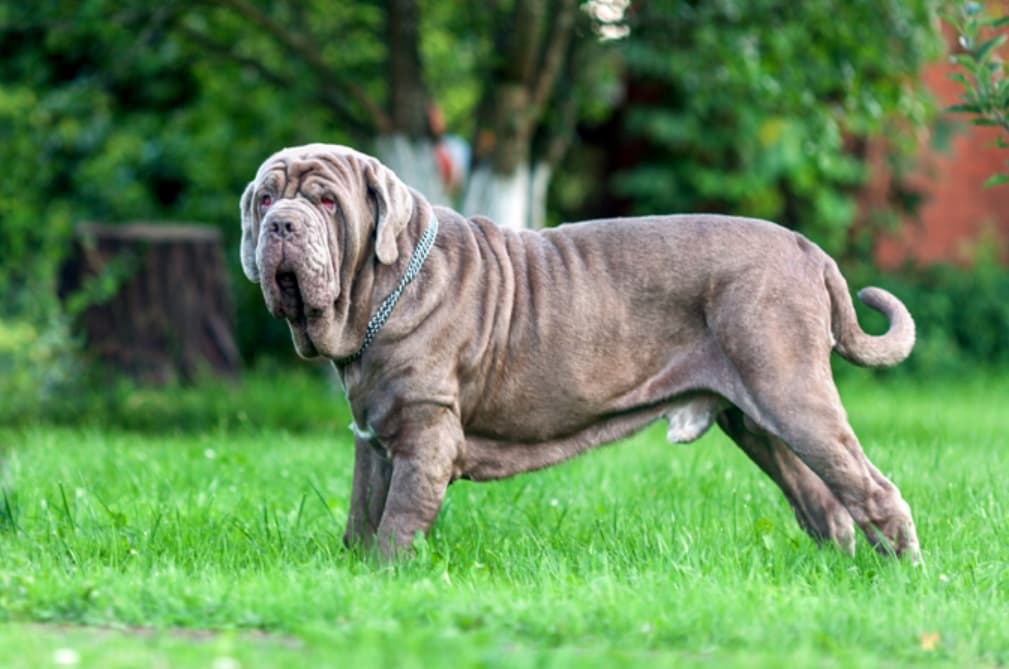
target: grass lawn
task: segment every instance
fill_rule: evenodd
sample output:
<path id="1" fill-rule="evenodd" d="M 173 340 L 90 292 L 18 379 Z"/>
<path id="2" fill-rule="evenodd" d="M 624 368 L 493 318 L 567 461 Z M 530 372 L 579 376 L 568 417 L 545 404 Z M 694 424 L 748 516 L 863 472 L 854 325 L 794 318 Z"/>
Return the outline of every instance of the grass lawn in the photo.
<path id="1" fill-rule="evenodd" d="M 518 667 L 621 666 L 800 667 L 1009 666 L 1009 452 L 1005 435 L 1009 376 L 926 383 L 849 375 L 841 386 L 847 408 L 870 458 L 899 485 L 914 510 L 925 559 L 921 568 L 878 558 L 861 539 L 856 558 L 817 548 L 799 531 L 780 492 L 716 429 L 694 445 L 667 445 L 660 424 L 615 447 L 601 449 L 559 467 L 497 483 L 454 485 L 432 535 L 410 563 L 385 568 L 343 550 L 340 542 L 350 486 L 352 447 L 345 407 L 323 383 L 295 375 L 252 376 L 240 387 L 135 394 L 84 424 L 0 428 L 0 668 L 59 666 L 102 667 Z"/>

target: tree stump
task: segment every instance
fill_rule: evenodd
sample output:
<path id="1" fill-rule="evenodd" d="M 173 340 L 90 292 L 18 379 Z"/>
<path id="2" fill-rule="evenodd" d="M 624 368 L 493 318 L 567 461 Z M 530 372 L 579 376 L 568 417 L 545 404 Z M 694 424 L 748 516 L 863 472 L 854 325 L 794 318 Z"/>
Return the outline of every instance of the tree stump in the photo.
<path id="1" fill-rule="evenodd" d="M 238 374 L 240 359 L 233 331 L 233 308 L 218 229 L 200 225 L 138 223 L 119 225 L 82 224 L 77 225 L 73 251 L 61 271 L 59 293 L 85 340 L 85 351 L 93 358 L 143 383 L 162 384 L 174 381 L 191 381 L 203 371 L 232 377 Z"/>

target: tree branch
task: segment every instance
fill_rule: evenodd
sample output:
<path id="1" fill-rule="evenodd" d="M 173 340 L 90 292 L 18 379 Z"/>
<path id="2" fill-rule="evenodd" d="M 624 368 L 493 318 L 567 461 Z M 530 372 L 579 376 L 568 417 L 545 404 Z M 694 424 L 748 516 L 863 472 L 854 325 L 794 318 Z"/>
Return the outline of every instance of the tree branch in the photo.
<path id="1" fill-rule="evenodd" d="M 247 0 L 215 0 L 217 4 L 230 8 L 247 20 L 263 29 L 277 40 L 286 50 L 300 59 L 324 82 L 341 89 L 362 108 L 368 118 L 374 122 L 377 132 L 381 134 L 391 128 L 391 122 L 386 113 L 355 83 L 344 79 L 337 70 L 328 66 L 322 59 L 319 51 L 306 41 L 304 35 L 292 31 L 278 22 Z"/>
<path id="2" fill-rule="evenodd" d="M 427 109 L 430 101 L 424 82 L 419 45 L 420 40 L 419 31 L 420 18 L 416 0 L 386 0 L 386 25 L 389 83 L 389 114 L 393 131 L 403 132 L 412 137 L 423 137 L 428 135 Z"/>
<path id="3" fill-rule="evenodd" d="M 544 9 L 542 0 L 516 0 L 512 15 L 511 30 L 504 33 L 505 42 L 503 79 L 529 87 L 533 79 L 536 65 L 538 60 L 543 33 L 542 26 Z"/>
<path id="4" fill-rule="evenodd" d="M 585 76 L 588 71 L 587 62 L 592 56 L 597 45 L 591 41 L 570 41 L 557 81 L 556 102 L 550 105 L 548 117 L 545 122 L 541 122 L 533 138 L 533 159 L 547 164 L 552 167 L 560 163 L 570 147 L 574 138 L 584 95 Z"/>
<path id="5" fill-rule="evenodd" d="M 552 20 L 548 37 L 538 75 L 532 87 L 531 98 L 532 106 L 538 110 L 547 102 L 557 77 L 562 67 L 570 43 L 575 22 L 576 4 L 575 0 L 559 0 L 557 8 Z"/>
<path id="6" fill-rule="evenodd" d="M 187 25 L 181 24 L 176 28 L 180 35 L 194 44 L 207 53 L 230 60 L 239 65 L 255 70 L 257 74 L 270 83 L 279 86 L 288 86 L 289 80 L 280 73 L 268 68 L 261 59 L 247 57 L 235 52 L 231 46 L 225 43 L 214 40 L 208 35 Z"/>
<path id="7" fill-rule="evenodd" d="M 267 82 L 279 88 L 286 88 L 290 86 L 290 77 L 269 68 L 260 59 L 247 57 L 235 52 L 232 45 L 217 41 L 204 33 L 180 23 L 176 29 L 182 37 L 189 40 L 209 54 L 231 61 L 242 67 L 252 69 Z M 325 87 L 314 88 L 315 97 L 336 115 L 340 124 L 347 127 L 352 135 L 358 135 L 363 139 L 369 139 L 374 131 L 373 127 L 360 121 L 347 107 L 345 99 L 336 92 Z"/>
<path id="8" fill-rule="evenodd" d="M 578 119 L 579 101 L 576 95 L 572 94 L 567 96 L 561 101 L 558 120 L 555 126 L 549 132 L 545 147 L 540 155 L 542 160 L 551 166 L 557 165 L 567 152 L 571 145 L 575 135 L 575 131 Z"/>

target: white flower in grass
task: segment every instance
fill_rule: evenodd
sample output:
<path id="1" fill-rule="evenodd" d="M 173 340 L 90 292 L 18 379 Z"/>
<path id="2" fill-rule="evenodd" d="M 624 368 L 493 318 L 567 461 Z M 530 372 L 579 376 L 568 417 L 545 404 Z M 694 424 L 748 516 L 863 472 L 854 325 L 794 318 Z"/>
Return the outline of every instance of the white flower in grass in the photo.
<path id="1" fill-rule="evenodd" d="M 204 452 L 204 457 L 211 460 L 216 458 L 216 453 L 213 449 L 209 448 L 207 448 Z"/>
<path id="2" fill-rule="evenodd" d="M 53 661 L 58 666 L 74 666 L 78 664 L 80 660 L 80 656 L 74 649 L 68 648 L 59 648 L 53 652 Z"/>
<path id="3" fill-rule="evenodd" d="M 215 658 L 212 665 L 213 669 L 240 669 L 241 666 L 238 660 L 234 658 L 225 656 Z"/>

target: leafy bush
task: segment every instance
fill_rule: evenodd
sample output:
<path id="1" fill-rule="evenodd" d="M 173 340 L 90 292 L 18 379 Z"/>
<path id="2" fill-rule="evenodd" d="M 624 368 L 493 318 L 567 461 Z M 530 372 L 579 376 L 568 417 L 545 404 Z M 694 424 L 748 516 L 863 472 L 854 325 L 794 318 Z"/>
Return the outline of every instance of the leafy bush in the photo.
<path id="1" fill-rule="evenodd" d="M 80 367 L 74 344 L 64 320 L 58 316 L 42 322 L 21 318 L 17 319 L 0 317 L 0 398 L 0 423 L 38 418 L 42 413 L 80 390 L 78 384 Z"/>
<path id="2" fill-rule="evenodd" d="M 868 176 L 861 148 L 866 137 L 887 134 L 897 157 L 916 145 L 911 130 L 928 122 L 933 104 L 915 72 L 941 53 L 929 0 L 878 3 L 874 0 L 817 0 L 800 3 L 765 0 L 696 3 L 679 0 L 655 0 L 634 8 L 634 25 L 623 49 L 633 88 L 626 119 L 628 153 L 644 158 L 614 177 L 614 186 L 637 213 L 713 211 L 769 218 L 801 230 L 834 254 L 844 250 L 857 211 L 855 195 Z"/>
<path id="3" fill-rule="evenodd" d="M 191 385 L 170 385 L 156 388 L 141 387 L 125 377 L 103 376 L 100 369 L 89 368 L 68 387 L 77 391 L 54 393 L 40 402 L 27 394 L 10 405 L 0 405 L 0 423 L 24 425 L 43 421 L 47 423 L 125 429 L 143 432 L 184 432 L 234 428 L 253 429 L 281 429 L 297 432 L 324 429 L 344 433 L 351 420 L 349 409 L 337 384 L 333 383 L 328 365 L 302 365 L 295 367 L 262 359 L 244 374 L 240 383 L 208 376 Z M 31 391 L 35 389 L 35 377 L 40 367 L 21 368 L 21 383 Z M 44 360 L 45 351 L 36 350 L 34 363 L 49 364 L 50 369 L 58 367 L 59 359 Z M 67 375 L 78 375 L 78 367 L 64 367 L 65 376 L 53 380 L 62 383 Z M 4 351 L 0 347 L 0 365 L 5 364 Z M 33 333 L 22 332 L 15 336 L 30 337 Z M 0 384 L 5 371 L 0 367 Z M 8 391 L 0 385 L 0 392 Z"/>

